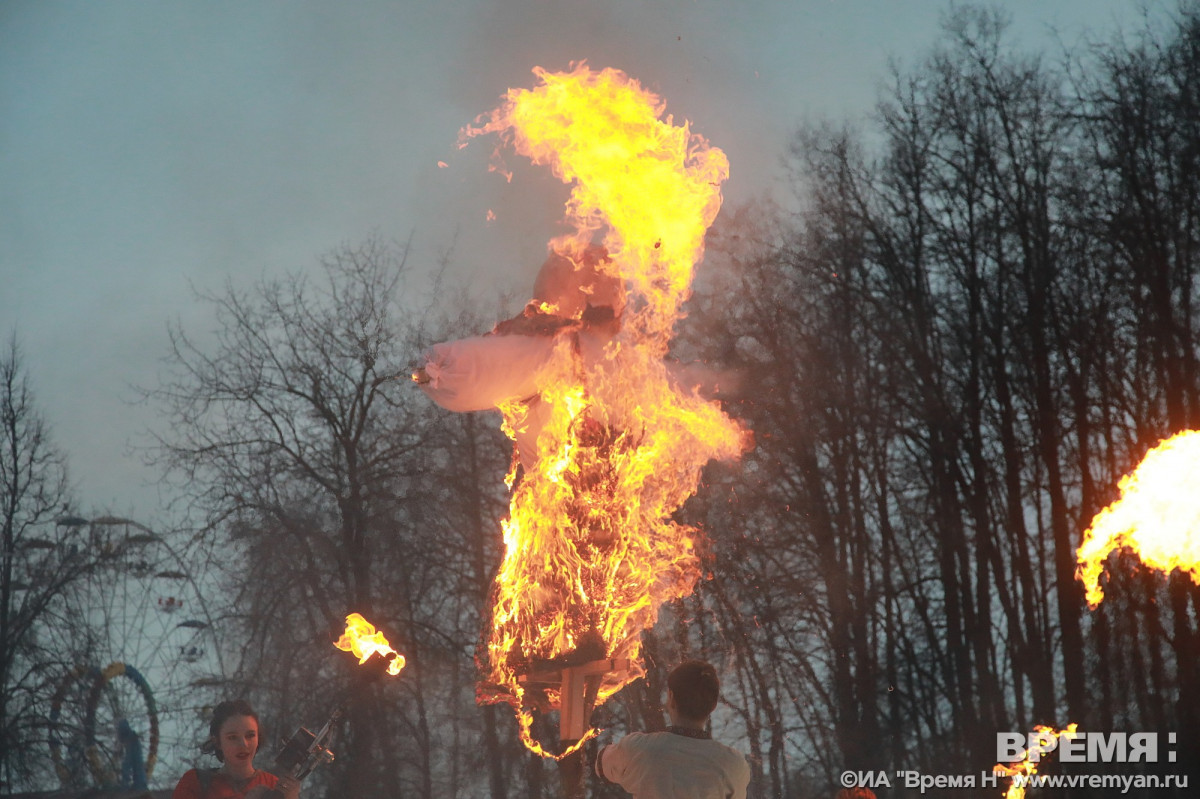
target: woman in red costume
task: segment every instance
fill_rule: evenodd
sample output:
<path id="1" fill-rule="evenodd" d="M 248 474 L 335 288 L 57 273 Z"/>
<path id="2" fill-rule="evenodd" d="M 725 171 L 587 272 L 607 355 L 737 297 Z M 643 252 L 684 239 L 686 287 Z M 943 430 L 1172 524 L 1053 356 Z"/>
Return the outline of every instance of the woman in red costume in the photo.
<path id="1" fill-rule="evenodd" d="M 216 769 L 191 769 L 182 776 L 172 795 L 172 799 L 266 799 L 270 796 L 282 796 L 286 799 L 297 799 L 299 792 L 299 782 L 289 777 L 278 778 L 268 772 L 255 769 L 253 761 L 260 741 L 258 716 L 244 699 L 221 702 L 215 709 L 210 728 L 210 736 L 201 751 L 214 754 L 222 765 Z"/>

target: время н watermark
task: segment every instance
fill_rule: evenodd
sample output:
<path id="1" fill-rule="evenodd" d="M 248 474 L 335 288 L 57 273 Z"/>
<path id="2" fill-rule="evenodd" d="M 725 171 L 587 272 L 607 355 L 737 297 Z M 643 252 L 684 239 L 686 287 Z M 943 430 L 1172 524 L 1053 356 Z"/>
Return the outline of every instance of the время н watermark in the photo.
<path id="1" fill-rule="evenodd" d="M 1168 747 L 1165 759 L 1160 760 L 1160 735 L 1154 732 L 1112 733 L 1075 731 L 1068 735 L 1059 736 L 1049 730 L 1037 730 L 1026 734 L 1016 732 L 997 732 L 996 760 L 1002 762 L 1026 759 L 1035 763 L 1051 752 L 1056 752 L 1057 759 L 1065 763 L 1140 763 L 1176 762 L 1176 733 L 1169 733 L 1165 736 Z"/>
<path id="2" fill-rule="evenodd" d="M 1188 776 L 1184 774 L 1121 774 L 1109 773 L 1073 774 L 1069 773 L 1039 774 L 1037 767 L 1052 753 L 1062 764 L 1151 764 L 1176 762 L 1176 733 L 1159 734 L 1152 732 L 1083 732 L 1073 723 L 1061 731 L 1041 727 L 1027 734 L 1018 732 L 1001 732 L 996 734 L 996 765 L 990 770 L 969 774 L 929 774 L 911 770 L 883 771 L 844 771 L 839 778 L 843 787 L 890 788 L 896 785 L 925 792 L 938 789 L 995 788 L 1011 783 L 1016 788 L 1095 788 L 1118 789 L 1122 794 L 1134 789 L 1188 787 Z"/>
<path id="3" fill-rule="evenodd" d="M 987 789 L 1002 788 L 1010 779 L 1013 786 L 1020 788 L 1069 788 L 1116 789 L 1123 793 L 1133 790 L 1183 788 L 1188 788 L 1188 774 L 1158 774 L 1119 775 L 1115 774 L 1040 774 L 1004 776 L 996 772 L 987 771 L 976 774 L 926 774 L 921 772 L 901 770 L 891 774 L 885 771 L 843 771 L 839 781 L 844 788 L 861 787 L 874 789 L 889 788 L 899 784 L 908 790 L 916 790 L 923 794 L 929 791 L 943 789 L 983 788 Z"/>

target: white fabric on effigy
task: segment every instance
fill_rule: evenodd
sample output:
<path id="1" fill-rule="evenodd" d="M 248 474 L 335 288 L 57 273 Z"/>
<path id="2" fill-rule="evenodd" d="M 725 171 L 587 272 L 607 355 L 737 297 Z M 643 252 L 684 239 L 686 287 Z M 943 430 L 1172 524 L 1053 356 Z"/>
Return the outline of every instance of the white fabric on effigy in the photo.
<path id="1" fill-rule="evenodd" d="M 493 409 L 503 403 L 530 399 L 538 393 L 536 381 L 537 374 L 553 355 L 556 340 L 554 336 L 487 335 L 436 344 L 426 353 L 424 369 L 430 380 L 421 387 L 439 406 L 455 412 L 464 412 Z"/>

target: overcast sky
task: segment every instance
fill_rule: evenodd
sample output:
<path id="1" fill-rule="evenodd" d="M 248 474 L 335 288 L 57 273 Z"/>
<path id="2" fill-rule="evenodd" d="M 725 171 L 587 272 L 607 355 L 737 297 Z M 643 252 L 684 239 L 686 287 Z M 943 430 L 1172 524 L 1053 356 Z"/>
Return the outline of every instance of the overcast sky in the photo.
<path id="1" fill-rule="evenodd" d="M 152 475 L 127 446 L 153 420 L 147 407 L 132 405 L 132 385 L 152 384 L 172 318 L 197 331 L 212 327 L 190 291 L 312 267 L 323 253 L 374 234 L 414 242 L 412 263 L 427 268 L 454 243 L 453 279 L 503 291 L 531 284 L 565 192 L 548 177 L 511 186 L 486 171 L 490 140 L 455 150 L 458 129 L 495 105 L 508 86 L 533 86 L 532 66 L 562 71 L 574 60 L 622 69 L 665 98 L 668 111 L 727 152 L 732 166 L 725 202 L 740 202 L 771 190 L 773 173 L 797 124 L 807 120 L 856 118 L 870 112 L 890 57 L 912 65 L 934 41 L 948 3 L 941 0 L 461 0 L 385 2 L 284 0 L 65 2 L 54 0 L 0 0 L 0 333 L 17 332 L 43 411 L 68 457 L 85 511 L 104 509 L 153 523 L 161 513 Z M 1137 25 L 1137 0 L 1007 0 L 1018 41 L 1055 54 L 1053 28 L 1069 43 Z"/>

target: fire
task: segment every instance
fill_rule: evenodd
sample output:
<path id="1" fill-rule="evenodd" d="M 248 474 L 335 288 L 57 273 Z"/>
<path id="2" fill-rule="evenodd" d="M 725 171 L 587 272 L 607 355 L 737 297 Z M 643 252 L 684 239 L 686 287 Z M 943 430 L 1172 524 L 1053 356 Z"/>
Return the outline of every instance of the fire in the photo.
<path id="1" fill-rule="evenodd" d="M 1039 725 L 1034 728 L 1039 742 L 1026 749 L 1022 760 L 1009 765 L 997 764 L 993 770 L 996 774 L 1006 777 L 1019 776 L 1025 778 L 1037 773 L 1037 763 L 1041 761 L 1045 755 L 1057 748 L 1058 738 L 1065 737 L 1069 739 L 1078 736 L 1076 723 L 1070 723 L 1066 728 L 1056 731 L 1050 727 Z M 1003 799 L 1022 799 L 1025 795 L 1025 781 L 1023 778 L 1020 785 L 1015 781 L 1010 784 Z"/>
<path id="2" fill-rule="evenodd" d="M 1119 482 L 1121 497 L 1095 516 L 1077 552 L 1077 576 L 1083 581 L 1089 606 L 1094 609 L 1104 597 L 1099 582 L 1106 558 L 1117 547 L 1129 548 L 1148 566 L 1166 572 L 1179 569 L 1189 574 L 1195 582 L 1200 583 L 1200 496 L 1195 488 L 1200 484 L 1200 431 L 1184 431 L 1162 442 L 1148 453 L 1139 466 Z"/>
<path id="3" fill-rule="evenodd" d="M 537 412 L 536 465 L 517 483 L 503 527 L 505 555 L 494 587 L 487 673 L 480 685 L 481 702 L 509 701 L 517 710 L 526 745 L 545 754 L 529 734 L 535 700 L 558 708 L 559 688 L 543 686 L 538 697 L 527 696 L 522 675 L 603 658 L 630 661 L 629 671 L 604 676 L 596 699 L 599 703 L 645 672 L 639 661 L 641 632 L 654 624 L 662 603 L 690 594 L 701 572 L 695 546 L 700 532 L 670 519 L 697 487 L 702 467 L 713 458 L 736 458 L 746 447 L 749 435 L 714 404 L 671 380 L 664 358 L 704 246 L 704 234 L 718 212 L 729 164 L 723 152 L 664 115 L 664 101 L 618 70 L 593 71 L 581 63 L 563 74 L 536 68 L 537 88 L 508 90 L 500 107 L 463 131 L 461 140 L 489 132 L 572 187 L 565 218 L 572 232 L 550 242 L 550 248 L 582 268 L 599 238 L 608 257 L 594 267 L 624 284 L 625 301 L 611 326 L 590 328 L 582 310 L 574 315 L 577 333 L 558 335 L 553 355 L 537 375 L 536 409 L 527 402 L 503 404 L 504 430 L 515 439 Z"/>
<path id="4" fill-rule="evenodd" d="M 373 655 L 377 653 L 386 658 L 392 658 L 386 673 L 397 676 L 407 663 L 405 657 L 394 650 L 381 632 L 377 632 L 374 626 L 359 613 L 350 613 L 346 619 L 347 628 L 334 646 L 343 651 L 351 652 L 358 658 L 360 664 L 364 663 Z"/>

